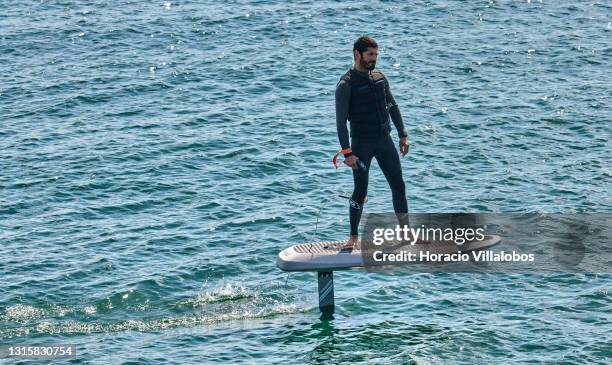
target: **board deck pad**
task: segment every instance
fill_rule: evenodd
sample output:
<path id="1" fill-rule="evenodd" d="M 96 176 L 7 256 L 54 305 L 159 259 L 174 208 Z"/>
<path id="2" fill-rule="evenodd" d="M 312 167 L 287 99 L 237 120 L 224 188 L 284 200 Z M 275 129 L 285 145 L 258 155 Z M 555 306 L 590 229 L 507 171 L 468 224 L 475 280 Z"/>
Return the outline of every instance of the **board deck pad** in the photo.
<path id="1" fill-rule="evenodd" d="M 501 237 L 494 235 L 487 235 L 483 240 L 467 242 L 462 245 L 458 245 L 450 241 L 431 242 L 430 244 L 403 245 L 399 243 L 392 249 L 388 246 L 373 246 L 364 251 L 357 244 L 352 251 L 342 251 L 342 247 L 348 241 L 344 240 L 307 243 L 291 246 L 279 253 L 277 260 L 277 266 L 284 271 L 319 271 L 343 269 L 354 267 L 364 267 L 364 256 L 374 251 L 392 252 L 405 251 L 417 253 L 423 251 L 439 254 L 463 252 L 486 249 L 495 245 L 501 241 Z M 371 259 L 366 265 L 372 265 Z"/>

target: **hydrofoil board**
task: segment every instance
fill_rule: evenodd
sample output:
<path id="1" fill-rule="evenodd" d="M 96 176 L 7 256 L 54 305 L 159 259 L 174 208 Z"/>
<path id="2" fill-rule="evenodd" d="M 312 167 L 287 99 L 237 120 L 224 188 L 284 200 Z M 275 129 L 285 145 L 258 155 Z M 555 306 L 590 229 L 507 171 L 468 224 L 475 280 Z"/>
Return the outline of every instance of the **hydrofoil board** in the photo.
<path id="1" fill-rule="evenodd" d="M 396 252 L 402 251 L 415 253 L 417 255 L 422 251 L 428 251 L 432 254 L 450 254 L 460 252 L 467 252 L 486 249 L 500 243 L 501 237 L 494 235 L 487 235 L 481 240 L 467 242 L 462 245 L 458 245 L 451 241 L 443 241 L 411 245 L 407 243 L 403 245 L 399 244 L 390 251 L 388 247 L 382 246 L 374 246 L 363 252 L 358 245 L 351 251 L 343 251 L 342 248 L 347 240 L 300 244 L 291 246 L 279 253 L 277 260 L 277 266 L 284 271 L 330 271 L 355 267 L 365 267 L 363 258 L 377 250 L 385 252 Z M 371 259 L 367 265 L 372 265 Z"/>

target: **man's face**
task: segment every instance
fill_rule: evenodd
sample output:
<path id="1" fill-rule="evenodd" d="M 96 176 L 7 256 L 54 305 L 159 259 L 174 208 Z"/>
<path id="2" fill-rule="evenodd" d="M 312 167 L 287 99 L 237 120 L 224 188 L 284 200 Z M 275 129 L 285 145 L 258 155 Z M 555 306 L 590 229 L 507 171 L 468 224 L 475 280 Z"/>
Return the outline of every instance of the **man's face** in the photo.
<path id="1" fill-rule="evenodd" d="M 359 61 L 361 66 L 362 67 L 368 70 L 373 70 L 375 67 L 378 54 L 378 49 L 376 48 L 368 47 L 366 51 L 364 51 L 362 55 L 359 55 L 359 52 L 357 52 Z"/>

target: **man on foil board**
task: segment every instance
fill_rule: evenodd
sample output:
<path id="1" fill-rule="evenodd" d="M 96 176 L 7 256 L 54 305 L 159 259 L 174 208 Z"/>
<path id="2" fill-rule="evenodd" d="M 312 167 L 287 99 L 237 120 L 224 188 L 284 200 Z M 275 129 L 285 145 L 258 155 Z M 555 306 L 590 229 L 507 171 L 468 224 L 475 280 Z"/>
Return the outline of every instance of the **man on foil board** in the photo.
<path id="1" fill-rule="evenodd" d="M 349 201 L 350 237 L 343 246 L 342 251 L 351 251 L 359 241 L 358 236 L 358 228 L 367 194 L 371 161 L 375 158 L 391 189 L 394 210 L 397 215 L 401 226 L 408 225 L 408 207 L 399 154 L 390 135 L 391 131 L 390 118 L 394 123 L 399 138 L 399 152 L 403 158 L 409 151 L 408 133 L 404 126 L 400 110 L 391 91 L 389 81 L 383 73 L 375 68 L 378 54 L 378 45 L 372 37 L 363 36 L 356 40 L 353 47 L 354 64 L 340 79 L 336 87 L 335 100 L 337 131 L 341 149 L 334 157 L 334 164 L 337 168 L 336 159 L 339 154 L 343 154 L 345 158 L 344 163 L 352 168 L 354 189 Z M 350 123 L 350 142 L 347 124 L 347 119 Z"/>

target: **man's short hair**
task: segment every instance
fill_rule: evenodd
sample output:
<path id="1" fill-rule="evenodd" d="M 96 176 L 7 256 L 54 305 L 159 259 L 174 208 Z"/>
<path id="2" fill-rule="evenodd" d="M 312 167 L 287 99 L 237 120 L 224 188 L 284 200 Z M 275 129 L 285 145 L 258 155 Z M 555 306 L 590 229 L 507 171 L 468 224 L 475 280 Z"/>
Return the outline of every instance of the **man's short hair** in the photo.
<path id="1" fill-rule="evenodd" d="M 376 41 L 372 38 L 368 36 L 362 36 L 356 40 L 353 47 L 353 51 L 358 50 L 361 55 L 363 55 L 363 52 L 367 51 L 368 47 L 374 48 L 378 48 Z"/>

